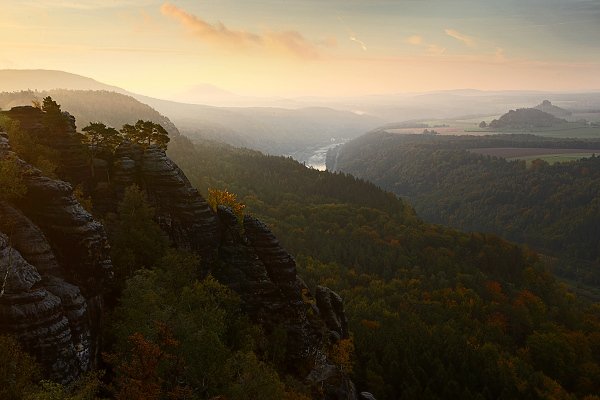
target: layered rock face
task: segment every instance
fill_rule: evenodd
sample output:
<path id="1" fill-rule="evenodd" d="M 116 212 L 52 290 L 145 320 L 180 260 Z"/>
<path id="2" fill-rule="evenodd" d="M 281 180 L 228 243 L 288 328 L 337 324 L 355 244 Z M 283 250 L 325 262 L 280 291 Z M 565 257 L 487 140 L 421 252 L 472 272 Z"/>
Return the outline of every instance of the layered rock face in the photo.
<path id="1" fill-rule="evenodd" d="M 71 382 L 82 372 L 94 367 L 98 360 L 102 297 L 103 282 L 110 278 L 111 270 L 107 239 L 102 226 L 91 217 L 73 197 L 71 186 L 64 182 L 49 179 L 32 167 L 17 158 L 16 163 L 22 171 L 23 182 L 27 188 L 27 196 L 16 204 L 0 201 L 0 283 L 2 287 L 0 298 L 0 333 L 14 334 L 30 352 L 35 355 L 45 369 L 47 376 L 59 382 Z M 12 155 L 6 135 L 0 135 L 0 160 Z"/>
<path id="2" fill-rule="evenodd" d="M 182 172 L 159 148 L 151 146 L 146 149 L 125 142 L 117 150 L 102 177 L 90 186 L 94 205 L 102 211 L 114 211 L 126 188 L 134 183 L 143 189 L 156 212 L 157 221 L 176 246 L 197 253 L 205 263 L 203 273 L 211 273 L 238 293 L 249 316 L 263 327 L 267 334 L 278 329 L 285 330 L 287 337 L 286 360 L 287 372 L 322 389 L 324 399 L 354 399 L 358 397 L 349 378 L 328 360 L 326 350 L 330 343 L 348 336 L 341 298 L 327 288 L 320 288 L 316 300 L 298 275 L 293 257 L 282 248 L 267 226 L 255 218 L 247 216 L 241 222 L 228 208 L 220 206 L 215 214 Z M 11 286 L 14 295 L 20 297 L 0 299 L 7 309 L 14 310 L 14 316 L 5 318 L 4 309 L 0 307 L 1 320 L 10 322 L 0 326 L 0 332 L 13 332 L 18 336 L 31 335 L 31 347 L 42 361 L 63 380 L 69 380 L 80 371 L 94 365 L 99 347 L 100 327 L 97 323 L 102 307 L 102 287 L 110 275 L 110 262 L 104 229 L 73 199 L 71 185 L 43 177 L 39 172 L 32 170 L 24 175 L 29 194 L 17 207 L 6 205 L 0 208 L 0 217 L 14 215 L 20 230 L 12 234 L 13 241 L 5 245 L 21 255 L 23 263 L 21 278 Z M 77 158 L 65 161 L 63 175 L 77 183 L 79 163 Z M 30 311 L 27 320 L 36 326 L 19 322 L 17 316 L 25 313 L 24 308 Z M 10 229 L 0 224 L 0 231 L 7 235 Z M 43 341 L 44 332 L 47 337 L 53 337 L 51 344 Z M 36 323 L 43 325 L 45 331 L 37 331 Z M 50 365 L 51 360 L 61 360 L 59 364 Z"/>
<path id="3" fill-rule="evenodd" d="M 54 129 L 48 127 L 44 119 L 44 114 L 40 109 L 29 106 L 14 107 L 6 114 L 12 119 L 19 122 L 22 129 L 34 136 L 42 143 L 51 147 L 57 152 L 60 161 L 57 171 L 58 176 L 73 184 L 79 184 L 85 182 L 89 179 L 89 170 L 85 154 L 85 150 L 76 134 L 75 127 L 75 119 L 69 114 L 63 111 L 63 116 L 64 122 L 60 128 Z"/>
<path id="4" fill-rule="evenodd" d="M 296 264 L 292 256 L 283 249 L 276 238 L 265 224 L 255 218 L 247 216 L 241 222 L 227 207 L 219 206 L 216 214 L 211 210 L 206 201 L 191 185 L 181 170 L 159 148 L 151 146 L 144 151 L 137 146 L 125 142 L 116 152 L 112 173 L 117 199 L 121 196 L 125 188 L 134 183 L 144 189 L 150 201 L 155 208 L 157 221 L 176 246 L 198 253 L 213 275 L 236 291 L 242 298 L 244 308 L 251 318 L 262 326 L 267 334 L 276 329 L 284 329 L 287 335 L 286 362 L 290 373 L 302 378 L 309 377 L 314 385 L 324 388 L 327 398 L 338 399 L 355 399 L 356 395 L 352 384 L 339 370 L 328 362 L 325 351 L 334 330 L 338 331 L 337 338 L 347 337 L 347 325 L 340 297 L 331 291 L 327 292 L 329 300 L 322 310 L 296 272 Z M 341 327 L 330 327 L 327 320 L 336 320 Z"/>
<path id="5" fill-rule="evenodd" d="M 146 191 L 149 200 L 156 209 L 157 221 L 163 230 L 168 233 L 171 239 L 177 246 L 197 253 L 205 259 L 211 259 L 218 244 L 218 226 L 216 217 L 202 196 L 192 187 L 187 178 L 177 165 L 166 156 L 165 152 L 154 146 L 150 147 L 144 151 L 138 146 L 126 142 L 117 149 L 113 168 L 114 184 L 118 199 L 121 197 L 125 188 L 135 183 Z"/>

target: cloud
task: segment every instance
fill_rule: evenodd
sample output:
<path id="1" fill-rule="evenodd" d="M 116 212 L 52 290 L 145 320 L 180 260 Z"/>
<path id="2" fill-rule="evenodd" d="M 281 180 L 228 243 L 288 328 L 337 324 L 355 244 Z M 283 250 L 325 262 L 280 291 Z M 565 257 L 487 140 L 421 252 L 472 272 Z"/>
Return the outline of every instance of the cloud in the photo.
<path id="1" fill-rule="evenodd" d="M 461 33 L 453 29 L 445 29 L 445 33 L 449 36 L 461 42 L 467 46 L 470 47 L 475 47 L 476 45 L 476 40 L 472 37 Z"/>
<path id="2" fill-rule="evenodd" d="M 349 39 L 350 40 L 355 42 L 359 44 L 363 50 L 363 51 L 367 51 L 368 50 L 366 45 L 365 43 L 354 36 L 350 36 Z"/>
<path id="3" fill-rule="evenodd" d="M 440 55 L 446 52 L 446 48 L 442 48 L 442 47 L 435 44 L 428 44 L 426 48 L 427 48 L 427 52 L 432 55 Z"/>
<path id="4" fill-rule="evenodd" d="M 405 42 L 412 45 L 420 45 L 423 43 L 423 39 L 421 36 L 417 35 L 413 35 L 405 39 Z"/>
<path id="5" fill-rule="evenodd" d="M 339 21 L 343 24 L 347 32 L 349 40 L 356 43 L 361 47 L 363 51 L 367 51 L 368 49 L 365 42 L 357 38 L 356 34 L 349 27 L 341 15 L 338 14 L 337 17 Z"/>
<path id="6" fill-rule="evenodd" d="M 319 44 L 312 43 L 300 33 L 292 30 L 286 31 L 267 31 L 259 34 L 240 30 L 231 29 L 221 22 L 212 24 L 194 15 L 190 14 L 174 5 L 167 2 L 162 5 L 160 10 L 163 15 L 175 19 L 190 33 L 204 42 L 219 47 L 227 47 L 235 49 L 264 49 L 275 53 L 292 55 L 301 58 L 314 59 L 319 57 Z M 332 45 L 330 39 L 320 44 Z"/>
<path id="7" fill-rule="evenodd" d="M 418 35 L 413 35 L 406 38 L 404 42 L 414 46 L 422 47 L 428 54 L 433 55 L 440 55 L 445 53 L 446 49 L 436 44 L 428 43 L 424 40 L 422 36 Z"/>

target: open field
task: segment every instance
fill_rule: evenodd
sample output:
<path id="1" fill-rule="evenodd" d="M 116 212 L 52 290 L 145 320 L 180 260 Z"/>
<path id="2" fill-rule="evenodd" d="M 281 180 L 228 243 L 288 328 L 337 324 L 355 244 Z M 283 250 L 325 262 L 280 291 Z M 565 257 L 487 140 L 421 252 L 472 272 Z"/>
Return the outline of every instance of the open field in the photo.
<path id="1" fill-rule="evenodd" d="M 501 129 L 503 130 L 483 129 L 478 127 L 468 128 L 464 131 L 467 134 L 531 134 L 539 136 L 558 138 L 600 138 L 600 126 L 591 126 L 576 122 L 571 122 L 547 128 L 521 129 Z"/>
<path id="2" fill-rule="evenodd" d="M 469 151 L 479 154 L 505 158 L 509 160 L 524 160 L 530 162 L 536 159 L 540 159 L 552 164 L 560 162 L 565 162 L 577 160 L 583 158 L 590 157 L 594 154 L 600 154 L 600 149 L 595 150 L 581 149 L 567 149 L 545 148 L 476 148 Z"/>
<path id="3" fill-rule="evenodd" d="M 549 163 L 550 164 L 560 163 L 572 161 L 576 161 L 583 158 L 591 157 L 593 153 L 571 153 L 569 154 L 552 154 L 536 156 L 516 157 L 512 158 L 508 158 L 508 160 L 524 160 L 528 165 L 534 160 L 539 159 Z"/>
<path id="4" fill-rule="evenodd" d="M 516 158 L 544 156 L 549 155 L 588 154 L 590 155 L 595 153 L 600 155 L 600 149 L 595 150 L 581 149 L 568 149 L 546 148 L 508 148 L 480 148 L 470 149 L 470 151 L 475 153 L 505 158 Z"/>
<path id="5" fill-rule="evenodd" d="M 523 129 L 511 129 L 495 130 L 488 128 L 480 128 L 479 124 L 482 120 L 489 123 L 491 120 L 499 118 L 501 116 L 490 116 L 486 117 L 479 117 L 467 119 L 460 119 L 428 120 L 419 122 L 430 125 L 428 129 L 437 131 L 441 135 L 473 135 L 478 136 L 483 135 L 506 134 L 529 134 L 557 138 L 600 138 L 600 126 L 592 126 L 586 125 L 580 122 L 571 122 L 547 128 Z M 598 122 L 600 119 L 600 113 L 580 113 L 572 115 L 571 119 L 585 119 L 589 121 Z M 386 129 L 388 132 L 402 134 L 421 134 L 424 128 L 398 128 L 394 129 Z"/>

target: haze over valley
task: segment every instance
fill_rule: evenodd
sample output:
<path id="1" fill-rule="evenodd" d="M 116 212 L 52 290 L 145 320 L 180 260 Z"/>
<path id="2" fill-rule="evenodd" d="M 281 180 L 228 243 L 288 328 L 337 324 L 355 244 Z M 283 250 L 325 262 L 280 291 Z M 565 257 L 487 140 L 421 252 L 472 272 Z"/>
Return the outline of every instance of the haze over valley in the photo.
<path id="1" fill-rule="evenodd" d="M 499 399 L 597 400 L 600 393 L 600 44 L 600 3 L 590 0 L 334 0 L 324 1 L 158 0 L 6 0 L 0 14 L 0 372 L 0 399 L 114 400 L 392 400 Z"/>

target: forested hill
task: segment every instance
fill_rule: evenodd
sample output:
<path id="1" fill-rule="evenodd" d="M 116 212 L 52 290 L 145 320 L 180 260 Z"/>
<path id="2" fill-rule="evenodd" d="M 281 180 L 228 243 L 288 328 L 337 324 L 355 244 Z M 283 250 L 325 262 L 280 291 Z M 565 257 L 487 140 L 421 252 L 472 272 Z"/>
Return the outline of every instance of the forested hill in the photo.
<path id="1" fill-rule="evenodd" d="M 554 116 L 537 108 L 522 108 L 515 110 L 511 110 L 496 120 L 494 120 L 489 124 L 490 128 L 497 129 L 525 129 L 545 127 L 551 127 L 555 125 L 568 122 L 565 120 Z"/>
<path id="2" fill-rule="evenodd" d="M 541 160 L 528 164 L 524 161 L 514 161 L 476 154 L 467 150 L 479 147 L 503 147 L 578 148 L 590 152 L 600 148 L 599 142 L 568 139 L 549 139 L 526 135 L 503 135 L 480 137 L 425 137 L 421 135 L 404 136 L 384 133 L 365 136 L 344 146 L 337 157 L 337 168 L 368 180 L 409 199 L 421 217 L 428 221 L 445 224 L 467 230 L 495 232 L 515 241 L 529 244 L 540 250 L 563 259 L 560 266 L 567 277 L 580 279 L 594 285 L 600 285 L 600 230 L 600 158 L 596 157 L 551 165 Z"/>
<path id="3" fill-rule="evenodd" d="M 178 135 L 179 131 L 169 119 L 151 107 L 128 95 L 104 90 L 75 90 L 53 89 L 54 90 L 41 91 L 0 92 L 0 109 L 8 110 L 13 107 L 24 105 L 32 106 L 32 101 L 40 102 L 44 97 L 49 96 L 53 98 L 74 116 L 80 129 L 92 122 L 101 121 L 108 125 L 118 128 L 126 124 L 133 124 L 140 119 L 147 120 L 160 124 L 172 135 Z"/>
<path id="4" fill-rule="evenodd" d="M 597 309 L 581 303 L 553 278 L 533 253 L 492 235 L 476 233 L 467 234 L 420 221 L 404 201 L 354 177 L 308 169 L 288 158 L 265 156 L 259 153 L 210 142 L 193 143 L 182 136 L 171 142 L 169 153 L 199 190 L 210 188 L 226 189 L 237 194 L 238 200 L 246 204 L 246 212 L 256 214 L 269 223 L 285 247 L 296 256 L 300 273 L 310 286 L 325 284 L 339 292 L 344 299 L 355 346 L 355 356 L 352 365 L 355 382 L 381 399 L 496 399 L 529 398 L 537 399 L 582 398 L 600 392 L 600 316 Z"/>

